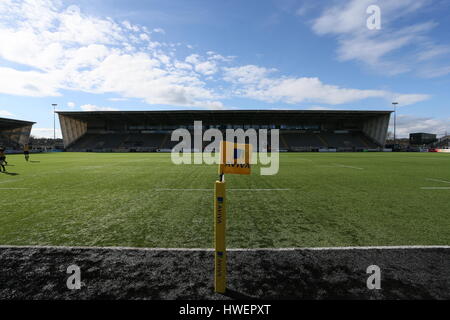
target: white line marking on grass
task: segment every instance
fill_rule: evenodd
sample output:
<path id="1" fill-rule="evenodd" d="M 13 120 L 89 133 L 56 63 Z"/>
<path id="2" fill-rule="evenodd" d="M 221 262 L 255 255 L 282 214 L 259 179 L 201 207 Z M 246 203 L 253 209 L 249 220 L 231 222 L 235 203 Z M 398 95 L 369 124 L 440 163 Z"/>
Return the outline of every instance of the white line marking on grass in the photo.
<path id="1" fill-rule="evenodd" d="M 425 157 L 404 157 L 407 158 L 412 159 L 429 160 L 442 160 L 449 161 L 449 158 L 443 158 L 445 157 L 440 158 L 436 157 L 435 158 Z M 424 153 L 425 155 L 429 155 L 429 153 Z M 442 152 L 441 154 L 443 154 Z"/>
<path id="2" fill-rule="evenodd" d="M 426 190 L 450 190 L 450 187 L 422 187 L 419 189 Z"/>
<path id="3" fill-rule="evenodd" d="M 0 184 L 8 183 L 13 182 L 15 182 L 23 180 L 24 179 L 18 179 L 16 180 L 9 180 L 1 181 Z"/>
<path id="4" fill-rule="evenodd" d="M 297 247 L 289 248 L 255 248 L 251 249 L 241 248 L 234 249 L 232 248 L 226 250 L 233 251 L 289 251 L 306 250 L 315 251 L 338 250 L 382 250 L 415 249 L 450 249 L 450 246 L 442 245 L 432 246 L 413 245 L 409 246 L 365 246 L 357 247 L 359 246 L 341 247 L 301 247 L 295 248 Z"/>
<path id="5" fill-rule="evenodd" d="M 445 183 L 450 184 L 450 181 L 435 179 L 431 178 L 427 178 L 424 180 L 431 181 Z"/>
<path id="6" fill-rule="evenodd" d="M 347 168 L 360 170 L 364 170 L 364 168 L 353 166 L 344 165 L 338 164 L 333 164 L 337 167 Z"/>
<path id="7" fill-rule="evenodd" d="M 274 188 L 276 189 L 227 189 L 230 191 L 284 191 L 293 190 L 291 189 L 278 189 Z"/>
<path id="8" fill-rule="evenodd" d="M 229 191 L 283 191 L 294 190 L 292 189 L 278 189 L 274 188 L 276 189 L 226 189 Z M 180 188 L 176 189 L 172 189 L 166 188 L 168 189 L 154 189 L 152 190 L 159 191 L 211 191 L 211 192 L 215 190 L 213 189 L 184 189 Z"/>
<path id="9" fill-rule="evenodd" d="M 77 167 L 77 169 L 87 170 L 94 169 L 100 169 L 106 167 L 104 166 L 79 166 L 81 167 Z"/>
<path id="10" fill-rule="evenodd" d="M 214 189 L 189 189 L 177 188 L 179 189 L 173 188 L 159 188 L 157 189 L 152 189 L 155 191 L 214 191 Z"/>
<path id="11" fill-rule="evenodd" d="M 446 245 L 411 245 L 409 246 L 363 246 L 359 247 L 355 246 L 351 247 L 303 247 L 281 248 L 230 248 L 226 251 L 235 252 L 247 252 L 270 251 L 274 252 L 295 251 L 318 251 L 335 250 L 339 251 L 352 250 L 400 250 L 423 249 L 450 249 L 450 246 Z M 71 250 L 82 249 L 111 250 L 128 250 L 151 251 L 188 251 L 211 252 L 215 250 L 212 248 L 154 248 L 132 247 L 106 247 L 84 246 L 38 246 L 4 245 L 0 245 L 0 249 L 67 249 Z"/>

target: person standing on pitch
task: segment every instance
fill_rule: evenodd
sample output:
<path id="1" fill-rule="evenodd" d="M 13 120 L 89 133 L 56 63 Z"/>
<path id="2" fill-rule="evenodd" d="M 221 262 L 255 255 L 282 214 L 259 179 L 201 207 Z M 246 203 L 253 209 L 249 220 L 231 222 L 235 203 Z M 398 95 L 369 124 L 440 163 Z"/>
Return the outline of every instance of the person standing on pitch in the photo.
<path id="1" fill-rule="evenodd" d="M 23 148 L 25 159 L 28 163 L 29 160 L 29 146 L 27 143 Z"/>
<path id="2" fill-rule="evenodd" d="M 3 147 L 0 147 L 0 172 L 6 172 L 5 164 L 7 164 L 6 159 L 5 151 Z"/>

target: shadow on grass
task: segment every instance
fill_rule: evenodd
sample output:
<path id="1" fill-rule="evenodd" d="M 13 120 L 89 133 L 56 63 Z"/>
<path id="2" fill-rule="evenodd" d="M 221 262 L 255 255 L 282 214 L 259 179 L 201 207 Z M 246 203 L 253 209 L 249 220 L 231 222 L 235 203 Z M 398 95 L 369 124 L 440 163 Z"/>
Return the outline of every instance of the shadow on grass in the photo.
<path id="1" fill-rule="evenodd" d="M 20 174 L 19 173 L 7 172 L 1 172 L 1 173 L 12 176 L 16 176 Z"/>

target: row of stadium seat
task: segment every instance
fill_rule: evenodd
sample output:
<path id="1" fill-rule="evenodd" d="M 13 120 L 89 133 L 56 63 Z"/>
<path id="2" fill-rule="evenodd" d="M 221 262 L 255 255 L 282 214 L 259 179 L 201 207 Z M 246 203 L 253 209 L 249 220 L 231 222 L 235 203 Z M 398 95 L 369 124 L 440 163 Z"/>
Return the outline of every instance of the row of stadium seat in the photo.
<path id="1" fill-rule="evenodd" d="M 87 150 L 96 151 L 127 150 L 145 151 L 166 150 L 172 149 L 180 141 L 171 141 L 171 133 L 147 133 L 143 134 L 133 133 L 109 133 L 105 134 L 91 133 L 87 133 L 80 138 L 68 148 L 71 151 L 89 151 Z M 211 142 L 203 142 L 203 148 L 204 148 Z"/>
<path id="2" fill-rule="evenodd" d="M 20 149 L 20 145 L 14 142 L 7 138 L 0 137 L 0 147 L 2 147 L 8 149 Z"/>
<path id="3" fill-rule="evenodd" d="M 70 146 L 69 150 L 74 151 L 108 151 L 117 150 L 130 151 L 128 150 L 143 151 L 171 150 L 179 141 L 171 141 L 171 133 L 147 133 L 143 134 L 137 133 L 106 133 L 108 134 L 87 133 Z M 358 149 L 373 149 L 379 147 L 361 132 L 347 133 L 333 133 L 329 132 L 313 133 L 282 131 L 280 134 L 280 141 L 279 148 L 282 150 L 291 150 L 304 151 L 321 148 L 332 148 L 350 151 L 354 151 Z M 211 142 L 203 142 L 203 148 L 210 143 Z M 268 143 L 270 146 L 270 134 Z"/>
<path id="4" fill-rule="evenodd" d="M 153 151 L 153 149 L 160 149 L 167 134 L 158 133 L 152 134 L 139 134 L 117 133 L 100 134 L 94 133 L 87 133 L 80 138 L 69 147 L 69 151 L 113 151 L 111 150 L 149 149 L 146 151 Z"/>
<path id="5" fill-rule="evenodd" d="M 292 132 L 288 133 L 281 133 L 281 140 L 286 148 L 303 148 L 307 147 L 312 148 L 333 148 L 340 149 L 344 148 L 349 149 L 370 149 L 379 147 L 375 143 L 369 140 L 364 134 L 359 132 L 351 133 L 329 133 L 325 132 L 317 133 L 299 133 Z"/>

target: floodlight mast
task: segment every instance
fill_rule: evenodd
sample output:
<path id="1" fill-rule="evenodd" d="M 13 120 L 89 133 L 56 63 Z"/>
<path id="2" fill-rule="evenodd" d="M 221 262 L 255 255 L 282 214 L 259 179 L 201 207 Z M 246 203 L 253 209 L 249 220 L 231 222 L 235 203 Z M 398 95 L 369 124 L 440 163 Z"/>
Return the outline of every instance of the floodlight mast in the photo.
<path id="1" fill-rule="evenodd" d="M 57 104 L 52 104 L 53 108 L 54 115 L 53 119 L 54 125 L 54 150 L 56 147 L 56 108 Z"/>
<path id="2" fill-rule="evenodd" d="M 394 107 L 394 149 L 395 151 L 396 141 L 396 108 L 399 103 L 397 102 L 392 102 L 392 104 Z"/>

